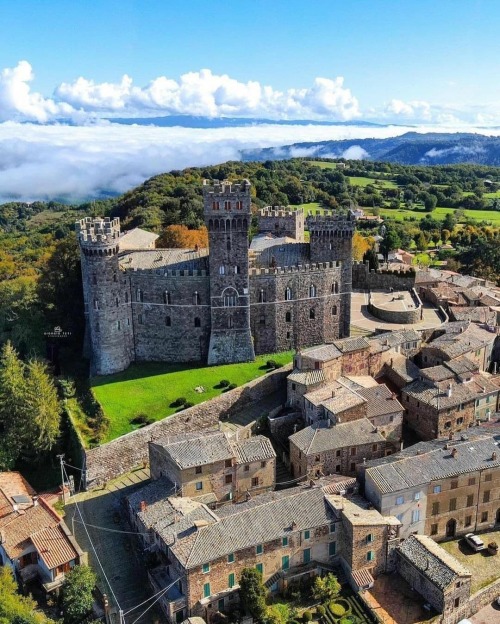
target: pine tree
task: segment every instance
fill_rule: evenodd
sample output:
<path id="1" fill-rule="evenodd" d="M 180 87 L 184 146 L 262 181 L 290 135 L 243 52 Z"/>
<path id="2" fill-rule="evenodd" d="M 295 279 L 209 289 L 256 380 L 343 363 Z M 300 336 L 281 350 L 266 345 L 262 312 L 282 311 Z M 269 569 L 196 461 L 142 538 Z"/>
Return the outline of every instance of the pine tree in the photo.
<path id="1" fill-rule="evenodd" d="M 12 468 L 20 453 L 24 440 L 25 425 L 24 418 L 24 405 L 25 367 L 11 343 L 7 342 L 2 348 L 0 355 L 0 429 L 3 433 L 0 437 L 0 469 L 6 470 Z"/>
<path id="2" fill-rule="evenodd" d="M 61 410 L 56 389 L 44 363 L 38 360 L 32 360 L 27 364 L 24 397 L 24 408 L 29 437 L 30 447 L 37 451 L 48 451 L 53 447 L 60 433 L 60 422 Z"/>

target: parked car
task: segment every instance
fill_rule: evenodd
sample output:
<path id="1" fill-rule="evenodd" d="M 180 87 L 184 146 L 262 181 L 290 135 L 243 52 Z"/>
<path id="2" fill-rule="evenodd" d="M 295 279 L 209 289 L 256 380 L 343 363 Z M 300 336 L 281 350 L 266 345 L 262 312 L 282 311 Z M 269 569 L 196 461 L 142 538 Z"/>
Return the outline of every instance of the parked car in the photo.
<path id="1" fill-rule="evenodd" d="M 465 535 L 465 539 L 468 545 L 476 552 L 477 552 L 481 551 L 485 549 L 485 545 L 483 541 L 477 536 L 472 533 L 470 533 Z"/>
<path id="2" fill-rule="evenodd" d="M 495 601 L 496 605 L 500 607 L 500 595 Z"/>

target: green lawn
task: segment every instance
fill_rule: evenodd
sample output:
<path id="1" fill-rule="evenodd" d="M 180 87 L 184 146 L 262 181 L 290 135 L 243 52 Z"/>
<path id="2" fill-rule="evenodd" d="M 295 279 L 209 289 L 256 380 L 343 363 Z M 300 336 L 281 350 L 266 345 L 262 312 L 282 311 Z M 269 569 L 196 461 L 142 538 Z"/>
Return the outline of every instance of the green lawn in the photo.
<path id="1" fill-rule="evenodd" d="M 365 177 L 349 177 L 349 182 L 351 186 L 360 186 L 364 187 L 370 184 L 383 188 L 397 188 L 397 184 L 391 180 L 387 180 L 375 178 Z"/>
<path id="2" fill-rule="evenodd" d="M 141 413 L 154 420 L 160 420 L 176 412 L 179 408 L 169 406 L 172 402 L 181 397 L 194 404 L 203 402 L 221 394 L 222 390 L 214 387 L 222 380 L 227 380 L 231 383 L 240 386 L 266 373 L 266 361 L 272 359 L 283 365 L 290 362 L 294 356 L 291 351 L 278 354 L 258 356 L 254 362 L 210 367 L 200 364 L 135 363 L 124 372 L 113 375 L 92 378 L 91 385 L 95 396 L 100 403 L 111 424 L 104 442 L 114 439 L 138 427 L 129 421 Z M 201 386 L 206 390 L 200 394 L 194 388 Z"/>
<path id="3" fill-rule="evenodd" d="M 317 166 L 323 169 L 333 169 L 337 168 L 337 163 L 335 162 L 315 161 L 306 161 L 308 165 L 315 166 Z"/>
<path id="4" fill-rule="evenodd" d="M 446 214 L 455 212 L 456 209 L 440 207 L 437 207 L 432 213 L 428 213 L 423 210 L 413 210 L 382 208 L 380 210 L 380 217 L 394 219 L 400 221 L 411 218 L 420 219 L 424 218 L 427 214 L 431 215 L 433 219 L 444 220 Z M 500 225 L 500 211 L 486 210 L 464 210 L 465 216 L 470 219 L 477 221 L 489 221 L 494 225 Z M 367 213 L 371 213 L 371 208 L 364 208 Z"/>

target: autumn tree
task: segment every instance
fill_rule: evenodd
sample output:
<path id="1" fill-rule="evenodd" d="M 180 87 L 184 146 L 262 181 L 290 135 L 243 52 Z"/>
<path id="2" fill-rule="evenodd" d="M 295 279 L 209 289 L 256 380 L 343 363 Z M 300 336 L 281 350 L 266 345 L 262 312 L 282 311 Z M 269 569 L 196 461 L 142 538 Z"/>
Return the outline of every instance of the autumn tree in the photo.
<path id="1" fill-rule="evenodd" d="M 324 576 L 316 576 L 313 585 L 313 597 L 323 602 L 327 602 L 333 600 L 339 595 L 341 588 L 340 584 L 337 579 L 333 574 L 329 573 Z"/>
<path id="2" fill-rule="evenodd" d="M 369 250 L 371 246 L 370 239 L 361 235 L 358 231 L 355 231 L 353 237 L 352 243 L 353 261 L 361 261 L 365 253 Z"/>
<path id="3" fill-rule="evenodd" d="M 188 227 L 184 225 L 170 225 L 163 232 L 158 241 L 158 247 L 163 248 L 182 248 L 186 249 L 198 247 L 199 248 L 204 248 L 208 247 L 208 233 L 206 227 L 202 227 L 198 229 L 188 229 Z"/>

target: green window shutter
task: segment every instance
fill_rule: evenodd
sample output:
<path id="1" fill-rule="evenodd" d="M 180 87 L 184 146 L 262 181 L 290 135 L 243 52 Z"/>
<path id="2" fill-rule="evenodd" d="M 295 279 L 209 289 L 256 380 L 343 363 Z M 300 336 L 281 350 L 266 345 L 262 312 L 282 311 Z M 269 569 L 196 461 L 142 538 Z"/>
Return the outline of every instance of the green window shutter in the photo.
<path id="1" fill-rule="evenodd" d="M 235 575 L 234 573 L 230 573 L 228 577 L 228 587 L 230 588 L 234 587 L 235 583 Z"/>
<path id="2" fill-rule="evenodd" d="M 309 563 L 311 560 L 311 550 L 309 547 L 308 549 L 304 549 L 303 554 L 303 562 L 305 563 Z"/>
<path id="3" fill-rule="evenodd" d="M 203 587 L 203 590 L 204 598 L 206 598 L 210 597 L 211 593 L 210 583 L 205 583 Z"/>
<path id="4" fill-rule="evenodd" d="M 289 557 L 290 556 L 286 555 L 282 557 L 282 570 L 288 570 L 289 568 Z"/>

